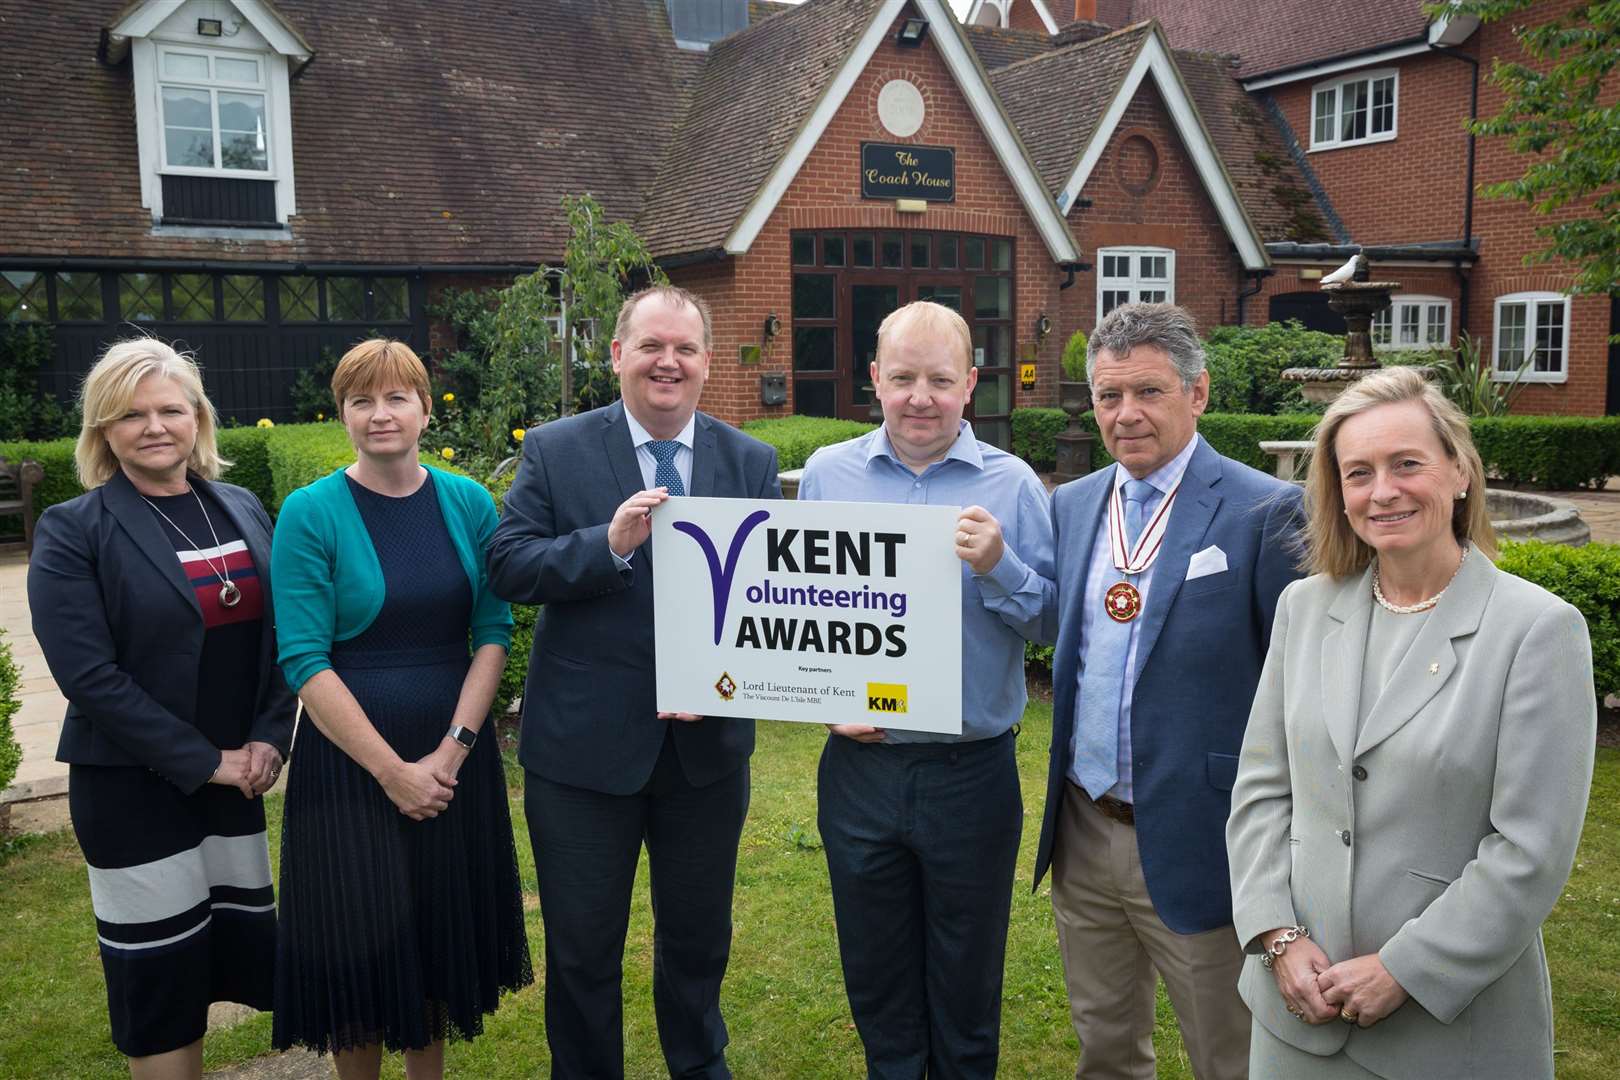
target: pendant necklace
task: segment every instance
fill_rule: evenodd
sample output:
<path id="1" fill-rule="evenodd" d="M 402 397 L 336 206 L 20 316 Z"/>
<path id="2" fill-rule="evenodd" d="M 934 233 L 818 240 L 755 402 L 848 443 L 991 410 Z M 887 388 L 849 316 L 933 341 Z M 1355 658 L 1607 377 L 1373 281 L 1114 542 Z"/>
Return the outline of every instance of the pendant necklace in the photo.
<path id="1" fill-rule="evenodd" d="M 1167 494 L 1133 546 L 1127 547 L 1120 487 L 1116 486 L 1109 501 L 1108 522 L 1112 560 L 1116 569 L 1126 576 L 1140 575 L 1151 566 L 1159 554 L 1168 524 L 1169 515 L 1180 484 L 1179 479 Z M 1120 580 L 1107 589 L 1104 599 L 1104 609 L 1109 618 L 1118 623 L 1127 623 L 1138 617 L 1143 607 L 1141 592 L 1129 580 Z"/>
<path id="2" fill-rule="evenodd" d="M 222 553 L 220 560 L 222 569 L 216 568 L 212 558 L 202 552 L 200 546 L 194 541 L 166 514 L 154 503 L 142 495 L 143 501 L 175 530 L 204 560 L 222 584 L 217 597 L 224 608 L 234 608 L 241 599 L 240 589 L 229 578 L 228 565 Z M 205 506 L 194 488 L 188 488 L 195 498 L 213 537 L 215 551 L 220 547 L 219 540 Z"/>

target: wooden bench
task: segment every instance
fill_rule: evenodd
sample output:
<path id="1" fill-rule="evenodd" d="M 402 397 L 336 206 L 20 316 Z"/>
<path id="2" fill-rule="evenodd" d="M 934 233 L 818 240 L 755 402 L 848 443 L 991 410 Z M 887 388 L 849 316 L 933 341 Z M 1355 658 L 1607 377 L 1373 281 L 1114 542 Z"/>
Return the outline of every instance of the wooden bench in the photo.
<path id="1" fill-rule="evenodd" d="M 22 517 L 23 522 L 25 549 L 31 554 L 34 534 L 35 518 L 33 506 L 33 488 L 43 480 L 43 467 L 36 462 L 26 461 L 16 464 L 8 463 L 4 458 L 0 458 L 0 517 L 18 515 Z"/>

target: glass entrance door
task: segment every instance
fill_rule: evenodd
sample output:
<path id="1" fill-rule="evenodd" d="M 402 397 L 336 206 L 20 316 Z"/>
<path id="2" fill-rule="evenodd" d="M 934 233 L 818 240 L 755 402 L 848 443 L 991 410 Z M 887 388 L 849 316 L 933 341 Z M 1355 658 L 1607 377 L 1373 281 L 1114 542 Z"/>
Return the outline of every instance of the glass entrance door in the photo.
<path id="1" fill-rule="evenodd" d="M 846 392 L 841 395 L 841 416 L 847 419 L 866 421 L 873 419 L 872 406 L 875 400 L 870 373 L 871 364 L 876 355 L 878 329 L 884 319 L 901 305 L 901 284 L 897 283 L 855 283 L 850 286 L 850 302 L 852 341 L 852 362 L 847 374 Z"/>

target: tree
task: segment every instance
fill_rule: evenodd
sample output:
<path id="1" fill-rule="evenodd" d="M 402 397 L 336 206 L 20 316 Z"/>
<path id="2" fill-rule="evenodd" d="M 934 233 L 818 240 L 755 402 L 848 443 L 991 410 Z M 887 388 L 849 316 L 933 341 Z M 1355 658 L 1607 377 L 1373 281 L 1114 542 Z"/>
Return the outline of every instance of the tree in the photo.
<path id="1" fill-rule="evenodd" d="M 1592 213 L 1539 226 L 1536 230 L 1548 246 L 1526 256 L 1527 263 L 1563 258 L 1579 269 L 1571 292 L 1606 294 L 1620 291 L 1620 97 L 1608 80 L 1620 59 L 1620 0 L 1592 0 L 1535 26 L 1516 26 L 1513 34 L 1534 66 L 1495 58 L 1490 78 L 1507 95 L 1498 114 L 1471 122 L 1474 135 L 1506 138 L 1515 151 L 1533 157 L 1525 172 L 1518 179 L 1482 186 L 1486 197 L 1520 200 L 1541 216 L 1590 199 Z M 1476 16 L 1484 22 L 1497 22 L 1531 9 L 1534 0 L 1455 0 L 1425 8 L 1432 17 Z"/>
<path id="2" fill-rule="evenodd" d="M 611 402 L 618 392 L 610 356 L 612 329 L 620 304 L 634 285 L 668 282 L 641 239 L 626 222 L 606 222 L 600 205 L 589 195 L 564 197 L 561 205 L 570 227 L 561 265 L 540 267 L 492 295 L 448 292 L 433 313 L 451 320 L 464 340 L 463 347 L 437 363 L 439 379 L 455 391 L 441 410 L 442 429 L 461 463 L 474 470 L 493 466 L 512 452 L 516 432 L 532 424 Z"/>

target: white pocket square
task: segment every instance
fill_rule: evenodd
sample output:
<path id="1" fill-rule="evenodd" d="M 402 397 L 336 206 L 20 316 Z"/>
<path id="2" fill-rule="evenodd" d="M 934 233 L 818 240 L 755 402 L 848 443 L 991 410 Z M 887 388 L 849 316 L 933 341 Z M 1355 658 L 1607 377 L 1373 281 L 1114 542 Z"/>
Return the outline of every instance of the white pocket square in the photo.
<path id="1" fill-rule="evenodd" d="M 1187 581 L 1227 571 L 1228 565 L 1224 551 L 1217 546 L 1213 545 L 1198 552 L 1191 558 L 1186 575 Z"/>

